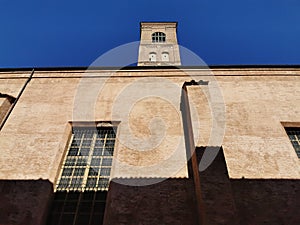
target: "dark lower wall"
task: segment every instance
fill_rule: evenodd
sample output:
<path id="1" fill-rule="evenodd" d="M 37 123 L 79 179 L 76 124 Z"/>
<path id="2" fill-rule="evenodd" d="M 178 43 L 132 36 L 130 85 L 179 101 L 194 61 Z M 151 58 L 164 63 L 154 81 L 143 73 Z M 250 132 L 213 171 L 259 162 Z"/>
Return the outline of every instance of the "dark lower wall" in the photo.
<path id="1" fill-rule="evenodd" d="M 17 180 L 10 181 L 4 180 L 0 180 L 0 225 L 44 225 L 46 221 L 48 206 L 53 192 L 52 185 L 49 181 L 43 180 L 27 180 L 29 181 Z"/>
<path id="2" fill-rule="evenodd" d="M 242 224 L 249 225 L 255 224 L 290 225 L 300 225 L 300 180 L 255 180 L 242 179 L 240 180 L 231 180 L 232 189 L 233 189 L 235 203 L 237 207 L 239 216 Z"/>
<path id="3" fill-rule="evenodd" d="M 268 179 L 229 179 L 225 161 L 222 149 L 216 158 L 208 169 L 200 173 L 201 186 L 203 199 L 207 218 L 207 224 L 230 225 L 234 224 L 247 225 L 264 225 L 268 224 L 277 225 L 300 225 L 300 180 L 292 180 L 280 179 L 276 180 Z M 201 160 L 204 148 L 197 148 L 198 161 Z"/>
<path id="4" fill-rule="evenodd" d="M 127 180 L 115 179 L 111 182 L 108 194 L 104 223 L 106 225 L 166 225 L 197 225 L 196 203 L 194 185 L 192 179 L 167 179 L 163 181 L 155 184 L 144 186 L 128 186 L 120 184 L 128 182 L 131 183 L 135 182 L 139 184 L 143 183 L 143 179 L 135 179 Z M 152 179 L 151 182 L 154 183 L 156 179 Z M 145 182 L 149 183 L 149 178 Z"/>
<path id="5" fill-rule="evenodd" d="M 234 225 L 239 224 L 239 220 L 232 190 L 230 181 L 228 175 L 224 157 L 222 149 L 220 150 L 217 156 L 211 165 L 204 171 L 199 173 L 203 202 L 205 210 L 205 219 L 207 224 L 215 224 Z M 205 148 L 197 148 L 196 151 L 198 160 L 198 164 L 201 159 L 204 152 Z"/>
<path id="6" fill-rule="evenodd" d="M 201 191 L 205 213 L 206 225 L 264 225 L 268 224 L 277 225 L 300 225 L 300 180 L 290 180 L 280 179 L 276 180 L 264 179 L 229 179 L 223 154 L 221 150 L 213 163 L 208 169 L 200 173 Z M 194 182 L 192 178 L 168 179 L 162 181 L 154 179 L 114 179 L 111 183 L 107 198 L 103 225 L 151 225 L 155 224 L 164 225 L 199 225 Z M 52 183 L 46 180 L 15 180 L 11 181 L 5 180 L 0 180 L 0 225 L 45 225 L 53 194 Z M 199 161 L 204 149 L 199 148 L 196 153 Z M 136 183 L 137 186 L 121 185 L 125 183 Z M 139 185 L 150 182 L 155 184 L 144 186 Z"/>

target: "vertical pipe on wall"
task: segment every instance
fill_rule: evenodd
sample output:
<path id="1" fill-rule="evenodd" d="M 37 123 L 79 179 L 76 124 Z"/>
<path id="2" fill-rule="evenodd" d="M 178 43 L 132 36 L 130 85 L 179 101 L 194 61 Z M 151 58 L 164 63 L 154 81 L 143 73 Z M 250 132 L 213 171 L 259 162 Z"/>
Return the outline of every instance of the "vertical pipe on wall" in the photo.
<path id="1" fill-rule="evenodd" d="M 191 168 L 192 176 L 194 181 L 197 206 L 198 220 L 199 224 L 204 225 L 206 224 L 205 213 L 204 205 L 202 195 L 200 183 L 200 178 L 199 174 L 197 158 L 195 150 L 194 136 L 193 132 L 191 116 L 190 107 L 187 89 L 187 86 L 194 85 L 199 85 L 198 83 L 191 81 L 193 82 L 185 82 L 182 87 L 181 100 L 181 110 L 184 132 L 185 142 L 186 144 L 187 158 L 191 163 Z"/>

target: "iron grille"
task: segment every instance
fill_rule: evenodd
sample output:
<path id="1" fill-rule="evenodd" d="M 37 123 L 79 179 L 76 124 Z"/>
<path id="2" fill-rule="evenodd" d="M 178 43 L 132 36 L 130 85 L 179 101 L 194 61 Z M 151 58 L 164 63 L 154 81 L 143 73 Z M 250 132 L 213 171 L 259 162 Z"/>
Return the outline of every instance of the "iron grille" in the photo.
<path id="1" fill-rule="evenodd" d="M 295 150 L 298 157 L 299 159 L 300 157 L 300 128 L 286 128 L 286 131 L 293 146 Z"/>

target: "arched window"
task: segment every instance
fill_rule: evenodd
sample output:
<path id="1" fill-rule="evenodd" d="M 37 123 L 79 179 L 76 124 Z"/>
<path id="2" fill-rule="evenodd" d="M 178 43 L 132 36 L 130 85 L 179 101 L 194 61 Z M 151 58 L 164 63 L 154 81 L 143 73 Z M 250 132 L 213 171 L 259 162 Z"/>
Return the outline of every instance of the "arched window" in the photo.
<path id="1" fill-rule="evenodd" d="M 164 42 L 166 41 L 166 37 L 165 33 L 161 32 L 156 32 L 152 34 L 152 41 L 153 43 L 160 42 Z"/>
<path id="2" fill-rule="evenodd" d="M 168 62 L 169 60 L 169 53 L 167 52 L 163 52 L 162 55 L 162 61 Z"/>
<path id="3" fill-rule="evenodd" d="M 150 54 L 149 52 L 149 61 L 154 62 L 156 62 L 156 53 L 155 52 L 151 52 Z"/>

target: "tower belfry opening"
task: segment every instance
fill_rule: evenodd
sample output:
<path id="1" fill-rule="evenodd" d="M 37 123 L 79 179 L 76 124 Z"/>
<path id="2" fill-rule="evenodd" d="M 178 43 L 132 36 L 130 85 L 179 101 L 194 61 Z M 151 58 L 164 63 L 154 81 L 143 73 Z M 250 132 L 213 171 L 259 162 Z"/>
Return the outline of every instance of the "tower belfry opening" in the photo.
<path id="1" fill-rule="evenodd" d="M 180 66 L 181 64 L 178 42 L 177 41 L 177 22 L 140 22 L 140 30 L 141 34 L 140 37 L 140 41 L 138 61 L 138 66 L 165 66 L 169 65 L 176 66 Z"/>

